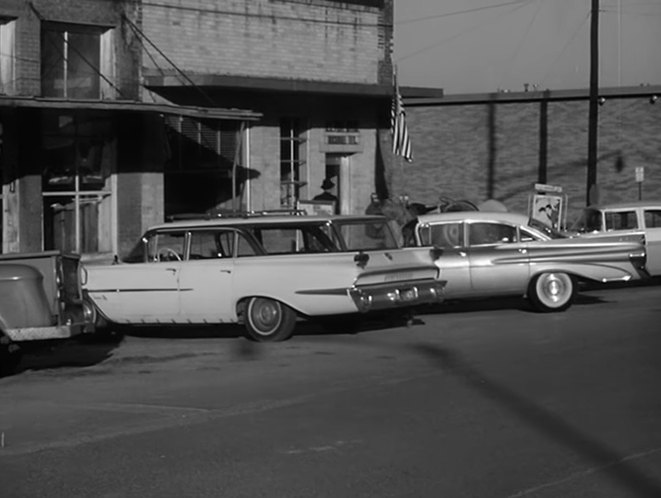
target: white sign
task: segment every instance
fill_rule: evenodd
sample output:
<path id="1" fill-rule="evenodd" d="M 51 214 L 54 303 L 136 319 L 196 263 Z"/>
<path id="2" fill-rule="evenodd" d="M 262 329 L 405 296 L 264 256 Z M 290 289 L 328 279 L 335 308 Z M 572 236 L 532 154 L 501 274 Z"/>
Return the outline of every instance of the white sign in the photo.
<path id="1" fill-rule="evenodd" d="M 539 192 L 560 193 L 563 191 L 562 187 L 553 185 L 536 183 L 535 182 L 534 187 L 535 191 Z"/>
<path id="2" fill-rule="evenodd" d="M 635 181 L 641 184 L 644 180 L 644 167 L 636 167 L 635 170 Z"/>

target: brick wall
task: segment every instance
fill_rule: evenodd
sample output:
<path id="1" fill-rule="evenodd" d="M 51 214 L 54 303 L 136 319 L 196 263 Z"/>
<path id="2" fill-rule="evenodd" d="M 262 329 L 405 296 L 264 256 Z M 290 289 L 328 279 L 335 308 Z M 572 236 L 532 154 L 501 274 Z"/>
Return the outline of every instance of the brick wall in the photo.
<path id="1" fill-rule="evenodd" d="M 511 210 L 525 212 L 533 184 L 538 181 L 540 103 L 494 104 L 492 116 L 488 104 L 447 105 L 432 107 L 407 107 L 407 115 L 414 151 L 414 162 L 410 164 L 395 162 L 392 173 L 392 188 L 394 195 L 408 194 L 412 201 L 434 204 L 440 195 L 468 199 L 479 204 L 490 197 L 502 202 Z M 638 185 L 635 181 L 634 171 L 637 166 L 645 166 L 643 198 L 661 200 L 661 105 L 651 105 L 647 98 L 608 99 L 599 109 L 597 182 L 602 203 L 638 199 Z M 569 220 L 573 218 L 586 201 L 588 124 L 588 101 L 549 102 L 548 107 L 548 126 L 547 183 L 562 186 L 569 199 Z"/>
<path id="2" fill-rule="evenodd" d="M 278 0 L 162 0 L 157 2 L 143 2 L 143 29 L 147 37 L 183 71 L 200 74 L 219 74 L 360 83 L 377 83 L 387 51 L 392 26 L 383 27 L 384 11 L 377 8 L 346 3 L 326 2 L 322 0 L 296 1 Z M 143 61 L 147 69 L 173 70 L 172 65 L 152 48 L 147 48 L 153 58 L 145 57 Z"/>

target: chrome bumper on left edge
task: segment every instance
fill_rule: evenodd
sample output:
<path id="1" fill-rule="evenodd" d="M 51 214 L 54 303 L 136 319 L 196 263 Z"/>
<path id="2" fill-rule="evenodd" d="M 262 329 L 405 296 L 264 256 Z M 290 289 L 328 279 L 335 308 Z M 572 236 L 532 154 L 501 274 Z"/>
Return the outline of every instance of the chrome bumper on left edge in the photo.
<path id="1" fill-rule="evenodd" d="M 360 312 L 365 312 L 405 306 L 414 306 L 426 304 L 433 304 L 442 302 L 444 298 L 443 294 L 446 281 L 429 279 L 427 280 L 367 285 L 350 288 L 349 293 Z"/>

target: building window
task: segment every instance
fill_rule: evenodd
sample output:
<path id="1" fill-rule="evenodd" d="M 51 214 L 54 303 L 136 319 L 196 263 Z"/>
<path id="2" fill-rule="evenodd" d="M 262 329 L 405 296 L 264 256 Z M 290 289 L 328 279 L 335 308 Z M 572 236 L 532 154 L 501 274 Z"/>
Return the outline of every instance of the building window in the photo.
<path id="1" fill-rule="evenodd" d="M 165 120 L 169 157 L 165 171 L 165 215 L 169 216 L 184 213 L 202 213 L 215 211 L 233 198 L 232 176 L 235 171 L 237 175 L 235 189 L 239 188 L 243 178 L 242 130 L 240 121 L 211 119 L 203 120 L 179 116 L 167 116 Z"/>
<path id="2" fill-rule="evenodd" d="M 11 95 L 15 93 L 14 89 L 15 83 L 14 69 L 15 65 L 15 21 L 0 17 L 0 94 L 4 94 Z"/>
<path id="3" fill-rule="evenodd" d="M 307 164 L 306 160 L 307 154 L 305 132 L 302 126 L 300 118 L 283 118 L 280 122 L 280 178 L 281 188 L 280 203 L 281 207 L 291 208 L 295 208 L 299 199 L 299 188 L 306 184 L 303 180 L 305 173 L 303 169 Z"/>
<path id="4" fill-rule="evenodd" d="M 113 122 L 103 115 L 88 113 L 63 114 L 52 112 L 44 112 L 42 122 L 42 153 L 43 163 L 42 186 L 43 196 L 44 250 L 54 249 L 85 254 L 108 253 L 113 250 L 112 241 L 111 173 L 114 162 Z"/>
<path id="5" fill-rule="evenodd" d="M 96 99 L 112 97 L 113 57 L 112 30 L 106 28 L 77 25 L 67 25 L 52 23 L 45 23 L 42 30 L 41 51 L 41 68 L 42 96 L 75 99 Z"/>

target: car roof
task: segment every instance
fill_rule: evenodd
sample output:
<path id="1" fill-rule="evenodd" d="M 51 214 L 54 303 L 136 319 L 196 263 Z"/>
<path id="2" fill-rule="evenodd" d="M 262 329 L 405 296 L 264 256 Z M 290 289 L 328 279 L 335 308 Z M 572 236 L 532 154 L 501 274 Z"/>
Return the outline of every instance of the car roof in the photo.
<path id="1" fill-rule="evenodd" d="M 624 202 L 610 203 L 596 204 L 588 206 L 583 209 L 590 210 L 611 210 L 624 209 L 647 208 L 654 208 L 661 209 L 661 201 L 646 201 L 640 200 L 638 201 L 628 201 Z"/>
<path id="2" fill-rule="evenodd" d="M 418 221 L 420 224 L 425 223 L 460 221 L 484 221 L 505 222 L 522 225 L 527 225 L 529 220 L 528 216 L 518 213 L 511 212 L 481 211 L 463 211 L 459 212 L 450 212 L 431 214 L 426 214 L 418 216 Z"/>
<path id="3" fill-rule="evenodd" d="M 330 222 L 351 222 L 362 221 L 385 220 L 385 216 L 375 215 L 330 215 L 326 216 L 316 215 L 267 215 L 263 216 L 233 217 L 227 217 L 211 219 L 191 219 L 183 221 L 172 221 L 151 226 L 149 230 L 186 228 L 204 228 L 229 226 L 234 227 L 256 225 L 266 225 L 270 224 L 277 225 L 289 224 L 293 225 L 310 224 L 316 224 Z"/>

